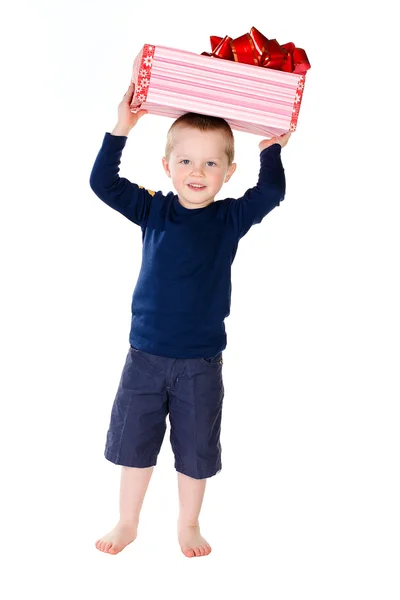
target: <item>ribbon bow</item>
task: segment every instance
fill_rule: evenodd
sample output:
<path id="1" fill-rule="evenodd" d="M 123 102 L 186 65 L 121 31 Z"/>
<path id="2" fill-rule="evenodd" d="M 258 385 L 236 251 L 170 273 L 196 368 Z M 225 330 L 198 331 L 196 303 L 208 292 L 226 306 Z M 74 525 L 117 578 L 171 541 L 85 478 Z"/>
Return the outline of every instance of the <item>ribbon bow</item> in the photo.
<path id="1" fill-rule="evenodd" d="M 269 40 L 253 26 L 249 32 L 235 39 L 226 36 L 223 38 L 216 36 L 210 36 L 211 46 L 212 53 L 203 52 L 202 55 L 211 56 L 219 58 L 273 69 L 300 74 L 305 74 L 307 70 L 311 67 L 304 49 L 296 48 L 292 42 L 281 45 L 274 39 Z"/>

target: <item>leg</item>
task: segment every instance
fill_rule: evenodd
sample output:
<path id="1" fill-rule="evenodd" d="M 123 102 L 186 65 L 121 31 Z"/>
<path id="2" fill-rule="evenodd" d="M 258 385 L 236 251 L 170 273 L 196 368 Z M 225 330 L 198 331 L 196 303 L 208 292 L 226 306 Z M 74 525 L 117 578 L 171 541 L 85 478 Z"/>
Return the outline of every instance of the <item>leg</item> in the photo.
<path id="1" fill-rule="evenodd" d="M 201 508 L 206 485 L 206 480 L 219 472 L 222 466 L 220 436 L 222 409 L 224 390 L 222 375 L 222 352 L 210 361 L 199 359 L 189 359 L 183 364 L 179 363 L 180 372 L 171 391 L 170 402 L 171 443 L 175 458 L 175 467 L 178 473 L 180 512 L 178 524 L 178 538 L 183 553 L 188 557 L 208 555 L 212 549 L 205 539 L 201 536 L 198 519 Z"/>
<path id="2" fill-rule="evenodd" d="M 180 510 L 178 524 L 178 538 L 183 554 L 188 557 L 201 556 L 207 555 L 211 552 L 211 548 L 207 541 L 201 536 L 198 519 L 202 505 L 207 479 L 195 479 L 178 472 L 178 485 Z"/>
<path id="3" fill-rule="evenodd" d="M 130 543 L 136 539 L 140 513 L 143 502 L 154 467 L 145 468 L 125 467 L 123 465 L 121 473 L 120 496 L 120 519 L 115 528 L 96 542 L 96 548 L 104 552 L 112 554 L 117 554 Z"/>
<path id="4" fill-rule="evenodd" d="M 137 350 L 133 347 L 129 350 L 112 410 L 105 451 L 105 457 L 112 462 L 122 466 L 120 492 L 120 519 L 115 528 L 96 542 L 96 547 L 103 552 L 114 554 L 119 552 L 136 538 L 140 512 L 147 489 L 162 442 L 166 428 L 166 416 L 168 412 L 168 403 L 164 388 L 163 363 L 159 364 L 159 358 Z"/>

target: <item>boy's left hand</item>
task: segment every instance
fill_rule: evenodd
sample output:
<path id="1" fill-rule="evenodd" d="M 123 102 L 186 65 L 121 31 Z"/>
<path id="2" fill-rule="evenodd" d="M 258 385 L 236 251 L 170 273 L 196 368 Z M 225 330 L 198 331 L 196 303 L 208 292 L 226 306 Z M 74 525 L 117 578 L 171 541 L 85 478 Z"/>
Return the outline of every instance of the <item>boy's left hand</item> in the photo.
<path id="1" fill-rule="evenodd" d="M 266 148 L 276 143 L 280 144 L 283 148 L 287 143 L 291 135 L 291 131 L 286 133 L 280 136 L 274 137 L 270 139 L 266 139 L 262 140 L 259 144 L 260 152 Z"/>

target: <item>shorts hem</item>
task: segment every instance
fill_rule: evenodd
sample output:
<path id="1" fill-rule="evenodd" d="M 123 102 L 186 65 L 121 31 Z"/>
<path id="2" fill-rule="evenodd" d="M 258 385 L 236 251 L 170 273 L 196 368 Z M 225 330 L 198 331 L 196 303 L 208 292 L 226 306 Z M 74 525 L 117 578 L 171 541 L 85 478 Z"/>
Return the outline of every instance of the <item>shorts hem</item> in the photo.
<path id="1" fill-rule="evenodd" d="M 117 465 L 140 468 L 146 468 L 154 466 L 157 464 L 157 457 L 153 457 L 148 459 L 138 458 L 129 458 L 125 457 L 105 451 L 104 456 L 107 460 Z"/>
<path id="2" fill-rule="evenodd" d="M 204 479 L 212 477 L 221 472 L 223 466 L 216 467 L 212 469 L 199 469 L 195 472 L 192 470 L 186 468 L 179 464 L 175 464 L 175 470 L 178 472 L 195 479 Z"/>

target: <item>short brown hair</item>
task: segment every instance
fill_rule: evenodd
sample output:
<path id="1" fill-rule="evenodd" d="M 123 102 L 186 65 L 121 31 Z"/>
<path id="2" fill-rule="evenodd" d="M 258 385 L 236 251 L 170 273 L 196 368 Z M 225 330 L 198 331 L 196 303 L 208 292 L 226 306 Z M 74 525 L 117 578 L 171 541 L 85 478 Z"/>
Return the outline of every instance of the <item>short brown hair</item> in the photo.
<path id="1" fill-rule="evenodd" d="M 228 164 L 231 165 L 234 159 L 234 138 L 232 130 L 230 126 L 224 118 L 217 117 L 199 114 L 191 112 L 189 113 L 185 113 L 175 120 L 168 131 L 165 152 L 166 159 L 168 160 L 173 146 L 173 134 L 174 130 L 181 126 L 185 126 L 202 131 L 219 131 L 225 135 L 226 141 L 226 146 L 225 150 L 228 158 Z"/>

